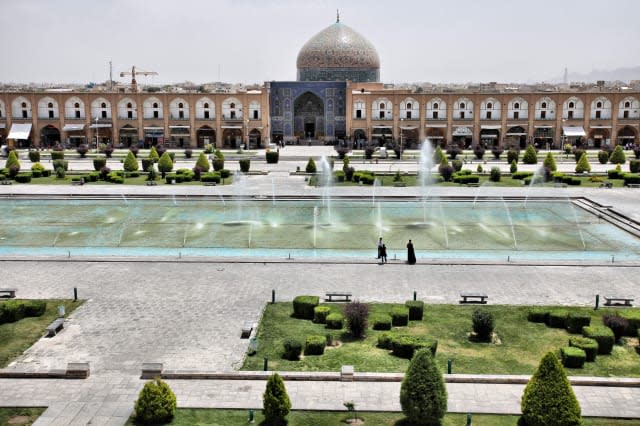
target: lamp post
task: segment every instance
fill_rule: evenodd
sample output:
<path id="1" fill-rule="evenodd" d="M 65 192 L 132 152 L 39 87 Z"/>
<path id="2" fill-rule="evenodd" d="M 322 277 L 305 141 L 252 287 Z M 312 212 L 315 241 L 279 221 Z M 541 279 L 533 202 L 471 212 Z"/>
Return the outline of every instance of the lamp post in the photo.
<path id="1" fill-rule="evenodd" d="M 97 115 L 95 118 L 96 142 L 96 154 L 98 153 L 99 149 L 99 134 L 98 121 L 99 119 Z"/>

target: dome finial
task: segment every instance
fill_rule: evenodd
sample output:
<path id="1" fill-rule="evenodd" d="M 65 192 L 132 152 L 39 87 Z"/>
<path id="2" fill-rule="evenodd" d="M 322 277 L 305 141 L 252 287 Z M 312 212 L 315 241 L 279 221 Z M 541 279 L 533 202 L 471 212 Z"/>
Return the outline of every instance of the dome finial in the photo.
<path id="1" fill-rule="evenodd" d="M 339 23 L 340 22 L 339 9 L 335 10 L 337 11 L 337 18 L 336 23 Z"/>

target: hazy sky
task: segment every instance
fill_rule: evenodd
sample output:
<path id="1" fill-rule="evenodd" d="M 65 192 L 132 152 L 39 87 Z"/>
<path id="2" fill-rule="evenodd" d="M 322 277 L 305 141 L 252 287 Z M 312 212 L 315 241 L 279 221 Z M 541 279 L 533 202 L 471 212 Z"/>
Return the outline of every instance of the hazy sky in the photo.
<path id="1" fill-rule="evenodd" d="M 594 69 L 612 69 L 640 65 L 640 0 L 416 0 L 393 1 L 361 0 L 0 0 L 2 12 L 0 82 L 28 82 L 83 83 L 108 80 L 108 61 L 112 59 L 115 81 L 127 82 L 118 74 L 134 65 L 140 69 L 157 71 L 159 76 L 138 79 L 145 84 L 190 81 L 198 83 L 216 81 L 255 83 L 271 80 L 295 80 L 297 52 L 310 37 L 335 22 L 336 8 L 340 9 L 341 22 L 358 31 L 375 45 L 381 58 L 381 79 L 385 82 L 510 82 L 543 81 L 562 76 L 565 66 L 572 72 L 588 72 Z"/>

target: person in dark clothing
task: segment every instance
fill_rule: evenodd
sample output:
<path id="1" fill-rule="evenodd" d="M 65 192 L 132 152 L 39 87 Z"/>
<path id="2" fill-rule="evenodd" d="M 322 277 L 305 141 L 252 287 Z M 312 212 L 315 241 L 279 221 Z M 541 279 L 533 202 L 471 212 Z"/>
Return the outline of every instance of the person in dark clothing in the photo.
<path id="1" fill-rule="evenodd" d="M 387 253 L 386 246 L 387 245 L 383 244 L 381 250 L 381 262 L 383 263 L 387 263 Z"/>
<path id="2" fill-rule="evenodd" d="M 414 247 L 411 240 L 410 239 L 407 245 L 407 263 L 411 265 L 416 264 L 416 258 L 415 254 Z"/>
<path id="3" fill-rule="evenodd" d="M 383 245 L 382 237 L 380 237 L 378 242 L 377 249 L 377 258 L 380 259 L 382 254 L 382 248 L 384 244 Z"/>

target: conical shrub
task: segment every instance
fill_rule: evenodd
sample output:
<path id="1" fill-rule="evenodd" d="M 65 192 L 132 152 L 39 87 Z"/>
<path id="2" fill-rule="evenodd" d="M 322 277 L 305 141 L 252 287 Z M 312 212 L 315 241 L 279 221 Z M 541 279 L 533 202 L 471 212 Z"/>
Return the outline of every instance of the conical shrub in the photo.
<path id="1" fill-rule="evenodd" d="M 165 423 L 171 421 L 175 414 L 177 405 L 175 395 L 166 383 L 158 378 L 146 383 L 140 393 L 134 407 L 134 410 L 136 422 L 144 424 L 156 424 Z"/>
<path id="2" fill-rule="evenodd" d="M 153 160 L 154 164 L 158 162 L 160 157 L 157 151 L 155 146 L 152 146 L 150 150 L 148 158 Z"/>
<path id="3" fill-rule="evenodd" d="M 588 160 L 586 152 L 583 152 L 581 155 L 579 160 L 575 168 L 576 173 L 590 172 L 591 168 Z"/>
<path id="4" fill-rule="evenodd" d="M 263 395 L 263 413 L 268 424 L 286 424 L 285 417 L 290 413 L 291 405 L 282 377 L 275 373 L 270 376 L 267 382 L 266 389 Z"/>
<path id="5" fill-rule="evenodd" d="M 136 158 L 133 153 L 133 152 L 129 151 L 123 165 L 124 170 L 128 172 L 132 172 L 137 171 L 139 166 Z"/>
<path id="6" fill-rule="evenodd" d="M 525 153 L 523 157 L 523 163 L 526 164 L 537 164 L 538 159 L 537 158 L 537 153 L 533 145 L 529 144 L 526 149 Z"/>
<path id="7" fill-rule="evenodd" d="M 549 170 L 553 172 L 557 170 L 557 167 L 555 159 L 552 153 L 548 152 L 543 163 L 544 167 L 549 169 Z"/>
<path id="8" fill-rule="evenodd" d="M 564 370 L 554 352 L 549 352 L 542 359 L 539 366 L 525 388 L 521 403 L 522 416 L 520 424 L 524 426 L 577 426 L 582 424 L 580 405 L 577 400 Z"/>
<path id="9" fill-rule="evenodd" d="M 6 161 L 5 168 L 9 169 L 13 166 L 16 166 L 18 171 L 19 170 L 21 166 L 16 154 L 15 150 L 11 150 Z"/>
<path id="10" fill-rule="evenodd" d="M 204 152 L 201 152 L 196 162 L 196 167 L 198 167 L 204 172 L 208 172 L 210 168 L 210 165 L 208 160 Z"/>
<path id="11" fill-rule="evenodd" d="M 626 161 L 626 156 L 621 145 L 617 145 L 614 150 L 611 154 L 609 158 L 609 162 L 613 164 L 624 164 Z"/>
<path id="12" fill-rule="evenodd" d="M 410 363 L 401 386 L 400 399 L 402 410 L 409 423 L 413 425 L 422 425 L 429 426 L 442 425 L 442 420 L 447 410 L 447 394 L 443 377 L 429 349 L 421 349 L 415 353 Z"/>

